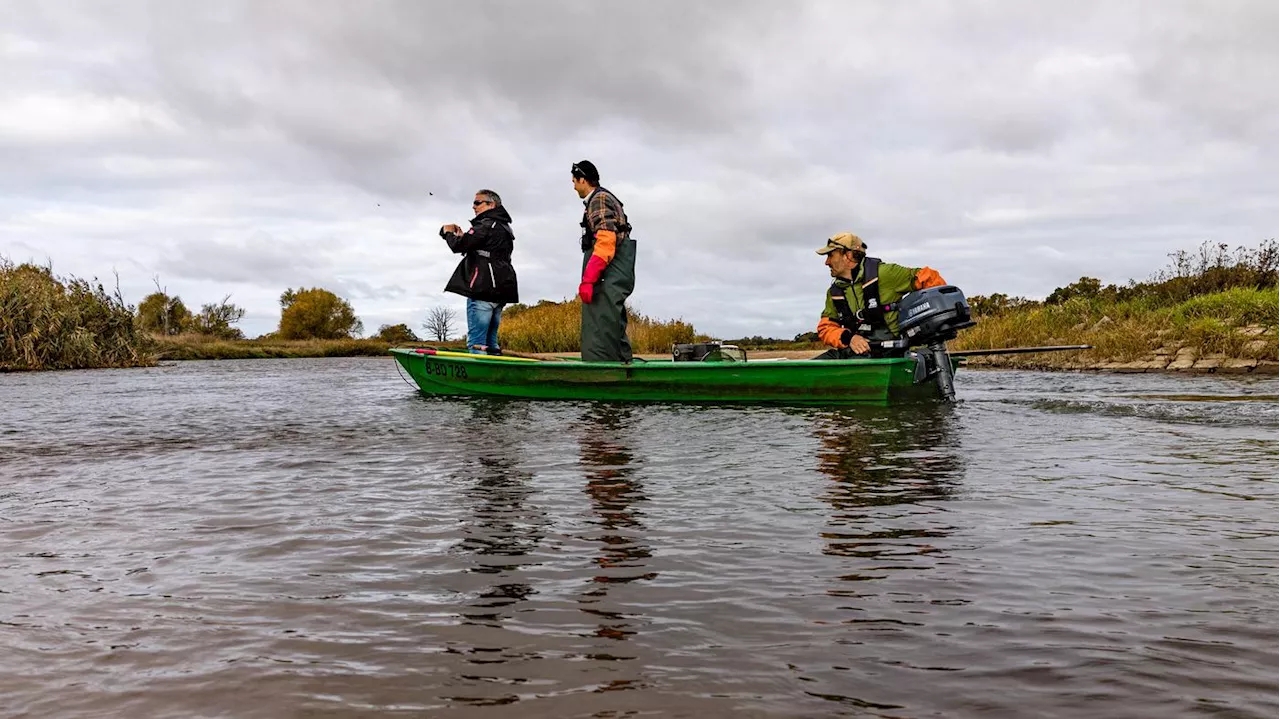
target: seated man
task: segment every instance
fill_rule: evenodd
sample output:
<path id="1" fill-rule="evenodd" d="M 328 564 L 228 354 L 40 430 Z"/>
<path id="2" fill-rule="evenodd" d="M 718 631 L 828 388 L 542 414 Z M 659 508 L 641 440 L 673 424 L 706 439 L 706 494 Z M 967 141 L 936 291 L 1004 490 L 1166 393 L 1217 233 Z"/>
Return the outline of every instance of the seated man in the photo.
<path id="1" fill-rule="evenodd" d="M 817 253 L 826 256 L 825 264 L 829 267 L 833 280 L 817 330 L 818 338 L 831 349 L 814 359 L 840 359 L 887 356 L 881 349 L 872 347 L 872 343 L 899 338 L 898 314 L 896 304 L 901 297 L 910 291 L 947 284 L 932 268 L 909 268 L 866 256 L 866 244 L 858 237 L 850 233 L 840 233 L 830 238 Z"/>

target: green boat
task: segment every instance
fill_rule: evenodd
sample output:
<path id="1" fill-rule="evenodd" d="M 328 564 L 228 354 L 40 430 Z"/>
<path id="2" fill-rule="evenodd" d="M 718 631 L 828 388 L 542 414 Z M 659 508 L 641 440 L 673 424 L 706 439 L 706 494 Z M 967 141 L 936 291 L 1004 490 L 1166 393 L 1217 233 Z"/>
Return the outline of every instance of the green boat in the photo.
<path id="1" fill-rule="evenodd" d="M 392 354 L 423 394 L 434 396 L 475 396 L 541 399 L 725 403 L 842 404 L 870 403 L 880 405 L 935 400 L 941 396 L 939 385 L 918 354 L 886 359 L 711 361 L 638 360 L 630 364 L 565 360 L 534 360 L 423 349 L 391 349 Z M 959 359 L 949 361 L 951 372 L 960 363 Z"/>
<path id="2" fill-rule="evenodd" d="M 959 289 L 949 285 L 910 292 L 897 302 L 902 337 L 872 342 L 872 358 L 747 361 L 746 352 L 715 342 L 672 346 L 672 359 L 623 363 L 483 355 L 424 348 L 390 350 L 423 394 L 435 396 L 476 396 L 538 399 L 726 403 L 774 403 L 826 405 L 868 403 L 881 405 L 933 400 L 955 401 L 953 374 L 962 360 L 949 354 L 945 342 L 956 338 L 957 331 L 973 325 L 967 302 Z"/>
<path id="3" fill-rule="evenodd" d="M 832 405 L 865 403 L 883 405 L 920 401 L 955 401 L 954 374 L 966 356 L 1090 349 L 1088 345 L 991 349 L 951 353 L 946 345 L 962 329 L 975 325 L 962 291 L 948 284 L 907 293 L 897 302 L 902 337 L 872 343 L 873 352 L 883 357 L 830 360 L 748 360 L 744 351 L 716 342 L 674 345 L 671 359 L 621 363 L 472 354 L 428 348 L 390 350 L 423 394 L 434 396 L 474 396 L 536 399 L 724 403 L 770 403 Z"/>

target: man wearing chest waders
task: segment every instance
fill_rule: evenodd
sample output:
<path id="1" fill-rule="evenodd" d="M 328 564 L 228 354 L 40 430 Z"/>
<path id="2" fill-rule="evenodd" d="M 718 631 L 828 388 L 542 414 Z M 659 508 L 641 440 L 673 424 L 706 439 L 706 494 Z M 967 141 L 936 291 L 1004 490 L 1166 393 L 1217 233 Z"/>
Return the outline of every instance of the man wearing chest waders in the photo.
<path id="1" fill-rule="evenodd" d="M 583 361 L 632 362 L 632 349 L 626 333 L 627 321 L 625 302 L 634 289 L 636 248 L 622 203 L 613 193 L 599 185 L 599 172 L 592 162 L 584 160 L 571 165 L 572 186 L 584 203 L 581 242 L 583 265 L 578 295 L 582 303 L 581 320 L 581 356 Z"/>
<path id="2" fill-rule="evenodd" d="M 818 338 L 831 349 L 814 359 L 842 359 L 884 356 L 878 348 L 873 349 L 872 343 L 896 339 L 899 335 L 897 301 L 910 291 L 947 284 L 937 272 L 929 267 L 909 268 L 866 256 L 867 245 L 858 237 L 850 233 L 840 233 L 830 238 L 816 253 L 826 257 L 825 263 L 833 279 L 817 329 Z"/>

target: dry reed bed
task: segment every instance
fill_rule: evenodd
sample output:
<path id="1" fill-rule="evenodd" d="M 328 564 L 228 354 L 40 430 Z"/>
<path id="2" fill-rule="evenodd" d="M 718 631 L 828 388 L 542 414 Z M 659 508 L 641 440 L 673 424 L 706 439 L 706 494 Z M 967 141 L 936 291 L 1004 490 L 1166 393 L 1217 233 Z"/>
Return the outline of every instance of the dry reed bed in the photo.
<path id="1" fill-rule="evenodd" d="M 17 265 L 0 256 L 0 371 L 143 366 L 154 364 L 146 337 L 137 331 L 132 307 L 124 302 L 118 290 L 109 294 L 101 283 L 55 276 L 50 268 L 29 264 Z"/>

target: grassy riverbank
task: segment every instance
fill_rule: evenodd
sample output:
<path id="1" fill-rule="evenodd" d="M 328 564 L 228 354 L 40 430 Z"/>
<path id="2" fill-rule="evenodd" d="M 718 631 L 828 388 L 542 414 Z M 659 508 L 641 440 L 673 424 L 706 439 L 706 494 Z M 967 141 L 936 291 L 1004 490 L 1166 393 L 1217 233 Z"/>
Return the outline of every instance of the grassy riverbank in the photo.
<path id="1" fill-rule="evenodd" d="M 970 358 L 972 366 L 1065 369 L 1228 371 L 1276 371 L 1280 318 L 1280 291 L 1275 286 L 1265 289 L 1239 288 L 1198 296 L 1165 307 L 1149 297 L 1127 301 L 1075 298 L 1053 305 L 1036 304 L 1009 310 L 993 316 L 978 316 L 978 325 L 963 332 L 950 346 L 953 351 L 1032 345 L 1089 344 L 1095 348 L 1089 351 L 981 357 Z"/>
<path id="2" fill-rule="evenodd" d="M 391 346 L 400 346 L 377 339 L 295 340 L 265 339 L 239 340 L 224 340 L 202 335 L 177 335 L 168 337 L 152 336 L 153 355 L 158 360 L 212 360 L 363 356 L 386 357 Z M 431 344 L 428 346 L 461 349 L 464 343 L 459 341 Z"/>
<path id="3" fill-rule="evenodd" d="M 1254 248 L 1240 247 L 1228 252 L 1228 245 L 1204 243 L 1196 253 L 1174 252 L 1171 264 L 1143 282 L 1104 286 L 1097 279 L 1084 277 L 1038 301 L 996 295 L 972 298 L 971 305 L 979 325 L 962 332 L 951 348 L 957 350 L 1036 345 L 1091 344 L 1094 349 L 1083 352 L 994 356 L 971 359 L 971 365 L 1049 369 L 1097 369 L 1123 371 L 1173 371 L 1276 372 L 1280 322 L 1280 283 L 1277 276 L 1277 242 L 1272 238 Z"/>
<path id="4" fill-rule="evenodd" d="M 1270 239 L 1254 249 L 1205 244 L 1196 253 L 1174 252 L 1172 265 L 1143 282 L 1103 286 L 1099 280 L 1085 277 L 1038 300 L 996 295 L 969 297 L 977 326 L 963 331 L 951 345 L 953 351 L 1042 345 L 1089 344 L 1093 350 L 970 358 L 971 366 L 1064 369 L 1277 372 L 1280 343 L 1280 305 L 1276 242 Z M 78 368 L 147 366 L 158 360 L 234 359 L 363 356 L 385 357 L 395 343 L 382 339 L 282 340 L 273 336 L 248 341 L 187 332 L 175 335 L 149 334 L 134 308 L 98 283 L 54 276 L 49 268 L 14 264 L 0 256 L 0 371 Z M 508 306 L 499 331 L 503 347 L 514 352 L 571 354 L 579 351 L 580 304 L 575 300 Z M 660 320 L 632 312 L 628 331 L 636 355 L 667 356 L 673 344 L 711 340 L 682 319 Z M 731 340 L 754 355 L 812 356 L 823 349 L 811 332 L 791 340 L 756 337 Z M 421 344 L 463 350 L 462 339 Z"/>
<path id="5" fill-rule="evenodd" d="M 174 336 L 154 335 L 149 336 L 154 357 L 160 360 L 234 359 L 360 356 L 386 356 L 392 346 L 428 346 L 462 351 L 466 342 L 460 339 L 445 342 L 391 343 L 378 339 L 306 340 L 283 340 L 271 338 L 248 340 L 226 340 L 204 335 L 183 334 Z M 512 305 L 505 310 L 500 328 L 500 341 L 505 349 L 517 352 L 542 353 L 575 353 L 579 351 L 580 329 L 580 306 L 576 300 L 561 302 L 543 301 L 534 306 Z M 668 355 L 672 344 L 690 342 L 707 337 L 697 335 L 692 325 L 679 320 L 663 321 L 632 313 L 629 320 L 629 335 L 636 353 Z"/>

